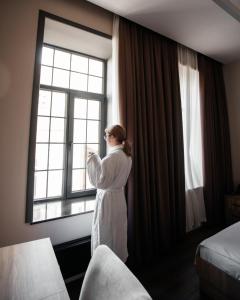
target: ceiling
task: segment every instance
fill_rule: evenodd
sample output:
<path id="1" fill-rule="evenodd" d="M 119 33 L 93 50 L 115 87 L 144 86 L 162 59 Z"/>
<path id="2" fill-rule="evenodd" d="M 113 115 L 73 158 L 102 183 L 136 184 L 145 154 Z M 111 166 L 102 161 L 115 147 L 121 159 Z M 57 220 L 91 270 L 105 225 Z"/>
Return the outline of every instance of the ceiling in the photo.
<path id="1" fill-rule="evenodd" d="M 240 60 L 240 0 L 153 0 L 149 1 L 143 0 L 120 0 L 116 1 L 108 0 L 88 0 L 91 2 L 106 9 L 135 22 L 155 31 L 176 41 L 186 46 L 226 64 Z"/>

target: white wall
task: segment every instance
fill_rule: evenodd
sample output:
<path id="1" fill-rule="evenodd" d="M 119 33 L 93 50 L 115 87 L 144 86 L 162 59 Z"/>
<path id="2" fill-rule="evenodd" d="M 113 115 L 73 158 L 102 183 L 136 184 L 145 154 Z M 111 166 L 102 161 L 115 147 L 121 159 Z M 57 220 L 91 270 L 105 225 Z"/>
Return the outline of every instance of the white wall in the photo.
<path id="1" fill-rule="evenodd" d="M 29 132 L 31 109 L 31 102 L 35 51 L 37 32 L 38 10 L 41 9 L 108 34 L 112 35 L 112 14 L 103 10 L 84 1 L 76 0 L 9 0 L 0 2 L 0 37 L 1 41 L 0 52 L 0 173 L 0 246 L 22 242 L 49 236 L 54 244 L 63 242 L 85 236 L 90 234 L 92 214 L 87 214 L 33 225 L 25 224 L 26 189 L 27 181 L 28 149 Z"/>
<path id="2" fill-rule="evenodd" d="M 230 129 L 231 147 L 232 156 L 233 174 L 234 183 L 235 187 L 240 183 L 240 61 L 233 63 L 224 66 L 223 71 L 224 69 L 224 76 L 226 89 L 229 120 Z"/>

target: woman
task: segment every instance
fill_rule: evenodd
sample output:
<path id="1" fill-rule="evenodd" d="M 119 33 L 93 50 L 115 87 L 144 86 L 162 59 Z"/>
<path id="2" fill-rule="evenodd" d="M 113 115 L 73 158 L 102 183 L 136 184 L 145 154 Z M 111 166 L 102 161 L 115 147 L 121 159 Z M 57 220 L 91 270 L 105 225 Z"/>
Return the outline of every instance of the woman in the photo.
<path id="1" fill-rule="evenodd" d="M 127 214 L 126 201 L 124 193 L 124 187 L 126 183 L 132 166 L 131 149 L 126 139 L 126 133 L 124 128 L 119 125 L 115 125 L 105 129 L 105 139 L 107 143 L 111 148 L 109 154 L 101 160 L 97 154 L 90 153 L 87 163 L 89 178 L 93 186 L 97 188 L 96 205 L 93 218 L 92 229 L 91 249 L 93 254 L 94 249 L 100 244 L 104 244 L 110 247 L 124 263 L 128 257 L 127 244 Z"/>

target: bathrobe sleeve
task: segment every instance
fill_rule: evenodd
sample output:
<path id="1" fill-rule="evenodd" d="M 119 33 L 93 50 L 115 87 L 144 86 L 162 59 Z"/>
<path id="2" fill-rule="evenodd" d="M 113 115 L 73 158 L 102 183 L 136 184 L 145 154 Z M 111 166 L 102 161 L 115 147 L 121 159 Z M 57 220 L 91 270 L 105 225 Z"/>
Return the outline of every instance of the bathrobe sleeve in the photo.
<path id="1" fill-rule="evenodd" d="M 97 154 L 93 154 L 89 159 L 87 163 L 87 167 L 88 171 L 89 179 L 91 183 L 95 188 L 100 189 L 105 189 L 110 188 L 112 184 L 115 177 L 116 162 L 114 161 L 113 157 L 109 156 L 107 156 L 103 159 L 101 160 Z"/>

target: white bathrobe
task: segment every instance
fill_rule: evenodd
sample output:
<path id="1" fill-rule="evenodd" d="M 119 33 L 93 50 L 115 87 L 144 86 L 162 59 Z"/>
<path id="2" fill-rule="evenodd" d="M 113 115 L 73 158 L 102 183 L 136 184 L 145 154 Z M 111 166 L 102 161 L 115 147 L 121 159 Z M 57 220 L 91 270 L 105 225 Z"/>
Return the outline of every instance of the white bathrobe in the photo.
<path id="1" fill-rule="evenodd" d="M 97 188 L 96 205 L 93 217 L 92 228 L 91 248 L 92 254 L 94 250 L 98 245 L 103 244 L 109 246 L 122 261 L 125 262 L 128 256 L 127 245 L 127 210 L 124 190 L 132 165 L 132 159 L 123 152 L 121 144 L 116 146 L 112 147 L 108 155 L 101 160 L 97 154 L 93 154 L 89 159 L 87 163 L 89 178 L 92 185 Z"/>

